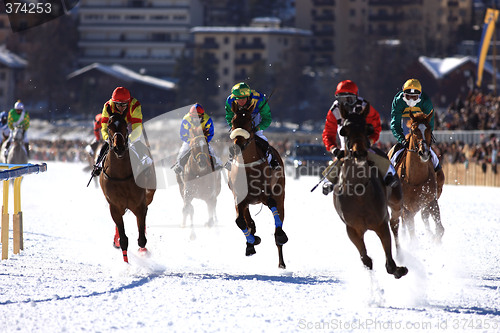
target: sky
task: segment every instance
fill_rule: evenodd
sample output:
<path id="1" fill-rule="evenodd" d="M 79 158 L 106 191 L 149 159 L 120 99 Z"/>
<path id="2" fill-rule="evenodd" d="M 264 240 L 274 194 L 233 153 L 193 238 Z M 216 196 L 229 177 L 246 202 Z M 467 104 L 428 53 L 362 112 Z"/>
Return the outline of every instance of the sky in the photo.
<path id="1" fill-rule="evenodd" d="M 364 269 L 355 246 L 349 241 L 344 226 L 333 207 L 332 196 L 323 196 L 319 188 L 311 194 L 310 190 L 317 182 L 317 177 L 303 177 L 299 180 L 287 179 L 284 228 L 290 240 L 283 248 L 287 269 L 279 269 L 277 251 L 274 242 L 274 220 L 268 208 L 257 205 L 250 208 L 262 241 L 253 257 L 245 257 L 245 237 L 236 225 L 232 194 L 224 182 L 218 200 L 216 226 L 209 228 L 205 226 L 208 216 L 205 203 L 196 200 L 193 226 L 182 227 L 182 201 L 177 187 L 171 186 L 157 191 L 147 215 L 148 256 L 140 256 L 137 251 L 137 227 L 132 212 L 125 213 L 125 226 L 129 241 L 129 265 L 123 262 L 120 251 L 112 247 L 114 225 L 101 189 L 92 184 L 86 188 L 89 176 L 83 163 L 48 162 L 46 172 L 24 177 L 21 190 L 24 227 L 24 249 L 19 255 L 12 255 L 12 225 L 11 221 L 9 259 L 0 261 L 0 332 L 372 332 L 500 332 L 500 255 L 497 248 L 500 223 L 499 188 L 455 186 L 445 185 L 440 204 L 445 233 L 441 244 L 436 244 L 426 232 L 419 216 L 416 220 L 417 238 L 411 241 L 404 232 L 401 239 L 402 249 L 395 259 L 398 265 L 407 266 L 410 273 L 398 280 L 385 272 L 385 259 L 380 242 L 372 231 L 365 235 L 368 252 L 374 263 L 373 272 Z M 10 215 L 13 209 L 11 194 Z"/>

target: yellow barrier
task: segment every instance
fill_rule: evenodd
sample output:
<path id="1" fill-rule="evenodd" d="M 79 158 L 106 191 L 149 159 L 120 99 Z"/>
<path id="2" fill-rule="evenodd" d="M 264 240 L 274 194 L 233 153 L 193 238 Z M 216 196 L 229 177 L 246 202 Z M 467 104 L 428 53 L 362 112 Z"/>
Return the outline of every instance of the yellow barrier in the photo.
<path id="1" fill-rule="evenodd" d="M 2 254 L 2 259 L 8 259 L 9 231 L 9 215 L 8 211 L 9 201 L 9 179 L 14 179 L 14 194 L 13 234 L 13 254 L 19 254 L 20 250 L 24 250 L 23 231 L 23 221 L 21 207 L 21 182 L 23 174 L 37 173 L 46 171 L 47 167 L 45 163 L 41 165 L 34 165 L 30 164 L 22 165 L 18 165 L 0 164 L 0 169 L 8 169 L 6 170 L 0 171 L 0 179 L 5 179 L 3 182 L 3 204 L 2 209 L 1 232 Z"/>

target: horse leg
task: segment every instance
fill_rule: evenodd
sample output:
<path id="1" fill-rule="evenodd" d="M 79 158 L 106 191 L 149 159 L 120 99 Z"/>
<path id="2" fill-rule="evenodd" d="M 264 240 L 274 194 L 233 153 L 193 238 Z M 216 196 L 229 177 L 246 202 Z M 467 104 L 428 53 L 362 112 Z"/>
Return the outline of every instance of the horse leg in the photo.
<path id="1" fill-rule="evenodd" d="M 215 220 L 216 199 L 217 198 L 210 198 L 206 200 L 206 201 L 209 217 L 208 221 L 206 225 L 206 226 L 210 227 L 214 226 Z"/>
<path id="2" fill-rule="evenodd" d="M 399 251 L 400 247 L 399 237 L 399 233 L 400 217 L 402 216 L 403 204 L 403 199 L 402 188 L 399 184 L 399 186 L 390 189 L 391 192 L 389 196 L 388 203 L 389 208 L 391 209 L 390 226 L 393 233 L 397 250 Z"/>
<path id="3" fill-rule="evenodd" d="M 122 212 L 120 212 L 118 208 L 114 208 L 116 207 L 110 205 L 110 209 L 111 215 L 115 223 L 117 230 L 118 230 L 120 247 L 122 249 L 123 259 L 124 261 L 128 263 L 127 248 L 128 250 L 128 239 L 125 233 L 123 220 L 122 216 L 123 216 Z"/>
<path id="4" fill-rule="evenodd" d="M 146 224 L 147 206 L 144 204 L 136 213 L 137 224 L 139 236 L 138 239 L 138 246 L 140 247 L 139 251 L 142 252 L 148 251 L 145 248 L 147 241 L 145 234 Z"/>
<path id="5" fill-rule="evenodd" d="M 398 279 L 407 274 L 408 270 L 405 266 L 398 267 L 392 257 L 391 240 L 390 230 L 389 229 L 388 224 L 385 220 L 375 231 L 380 239 L 386 255 L 386 269 L 388 273 L 394 275 L 395 278 Z"/>
<path id="6" fill-rule="evenodd" d="M 355 245 L 358 250 L 361 259 L 364 265 L 371 270 L 373 265 L 372 260 L 367 254 L 366 248 L 365 245 L 363 238 L 364 234 L 364 232 L 360 234 L 357 230 L 347 225 L 346 224 L 346 228 L 348 236 L 353 244 Z"/>
<path id="7" fill-rule="evenodd" d="M 414 220 L 415 213 L 410 211 L 406 209 L 404 209 L 403 216 L 404 225 L 405 225 L 409 235 L 410 235 L 410 239 L 416 239 L 415 227 Z"/>
<path id="8" fill-rule="evenodd" d="M 236 207 L 237 215 L 236 222 L 237 226 L 241 229 L 244 234 L 246 238 L 246 256 L 250 256 L 256 253 L 254 246 L 260 244 L 260 237 L 255 236 L 255 225 L 252 219 L 250 218 L 248 223 L 250 226 L 247 225 L 247 221 L 244 216 L 250 216 L 248 209 L 248 205 L 240 203 Z"/>
<path id="9" fill-rule="evenodd" d="M 432 234 L 432 232 L 430 228 L 429 219 L 431 209 L 430 207 L 431 203 L 429 203 L 424 207 L 422 208 L 421 215 L 424 225 L 428 234 Z"/>
<path id="10" fill-rule="evenodd" d="M 444 227 L 441 222 L 440 207 L 439 207 L 437 199 L 434 199 L 433 201 L 429 203 L 428 207 L 431 215 L 436 225 L 436 234 L 435 236 L 437 241 L 440 242 L 443 236 L 444 232 Z"/>
<path id="11" fill-rule="evenodd" d="M 278 206 L 275 199 L 269 196 L 267 203 L 267 205 L 273 214 L 275 222 L 275 242 L 278 249 L 279 261 L 279 268 L 285 269 L 286 267 L 285 263 L 284 263 L 282 247 L 288 240 L 286 233 L 282 229 L 284 214 L 284 208 L 282 204 Z"/>

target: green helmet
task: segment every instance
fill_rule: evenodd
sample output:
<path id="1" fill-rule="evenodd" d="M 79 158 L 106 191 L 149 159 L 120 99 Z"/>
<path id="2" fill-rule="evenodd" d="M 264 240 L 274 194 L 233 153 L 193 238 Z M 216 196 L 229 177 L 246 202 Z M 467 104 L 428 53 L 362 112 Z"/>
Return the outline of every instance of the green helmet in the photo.
<path id="1" fill-rule="evenodd" d="M 235 84 L 232 88 L 231 93 L 234 97 L 236 99 L 241 99 L 245 98 L 250 97 L 251 93 L 251 89 L 250 88 L 246 83 L 242 82 Z"/>

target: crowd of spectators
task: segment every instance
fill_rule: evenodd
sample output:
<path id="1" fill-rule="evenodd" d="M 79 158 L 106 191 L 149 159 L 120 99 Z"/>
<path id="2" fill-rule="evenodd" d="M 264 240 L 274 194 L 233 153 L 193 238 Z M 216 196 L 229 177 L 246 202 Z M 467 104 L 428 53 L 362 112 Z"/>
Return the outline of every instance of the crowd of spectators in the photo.
<path id="1" fill-rule="evenodd" d="M 445 112 L 436 118 L 436 129 L 441 130 L 500 130 L 500 96 L 495 96 L 491 94 L 484 94 L 477 90 L 472 90 L 463 101 L 462 96 L 458 96 L 456 100 L 448 106 Z"/>

